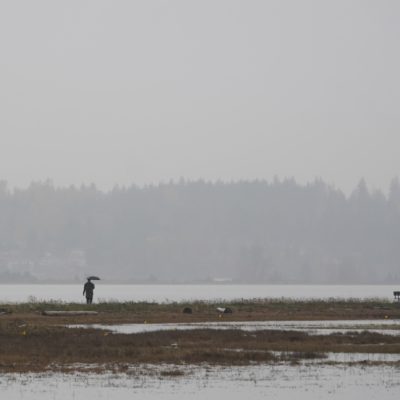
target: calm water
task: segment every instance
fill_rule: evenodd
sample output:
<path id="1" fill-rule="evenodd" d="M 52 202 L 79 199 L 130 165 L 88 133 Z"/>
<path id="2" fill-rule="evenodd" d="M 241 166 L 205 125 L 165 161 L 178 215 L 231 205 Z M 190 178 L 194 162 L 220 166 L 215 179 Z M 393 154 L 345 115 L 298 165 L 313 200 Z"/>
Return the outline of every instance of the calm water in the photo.
<path id="1" fill-rule="evenodd" d="M 318 299 L 339 298 L 356 298 L 360 299 L 371 298 L 380 298 L 392 300 L 394 290 L 400 290 L 400 286 L 390 285 L 108 285 L 101 282 L 96 282 L 94 301 L 145 301 L 168 302 L 191 300 L 225 300 L 267 298 Z M 83 285 L 42 285 L 0 285 L 0 302 L 24 302 L 34 300 L 59 300 L 69 302 L 85 302 L 82 295 Z"/>
<path id="2" fill-rule="evenodd" d="M 146 366 L 138 366 L 127 375 L 113 375 L 75 374 L 67 375 L 50 373 L 46 374 L 0 374 L 0 398 L 10 400 L 70 400 L 109 400 L 113 399 L 182 400 L 192 399 L 205 400 L 241 400 L 245 399 L 304 400 L 329 399 L 334 400 L 352 400 L 356 399 L 381 400 L 398 399 L 400 391 L 400 382 L 397 368 L 389 366 L 368 367 L 341 365 L 304 365 L 294 366 L 286 365 L 232 367 L 184 367 L 185 376 L 176 378 L 162 376 L 158 373 L 143 375 L 146 370 Z M 164 369 L 179 368 L 165 365 Z"/>
<path id="3" fill-rule="evenodd" d="M 159 331 L 182 330 L 211 329 L 221 330 L 226 329 L 236 329 L 245 331 L 254 332 L 261 330 L 287 330 L 305 332 L 312 335 L 328 335 L 333 333 L 360 332 L 366 331 L 400 336 L 400 320 L 385 319 L 383 320 L 346 320 L 324 321 L 243 321 L 242 322 L 230 321 L 205 322 L 195 323 L 140 323 L 116 325 L 89 324 L 87 325 L 70 325 L 71 328 L 78 327 L 110 330 L 115 333 L 132 334 Z"/>

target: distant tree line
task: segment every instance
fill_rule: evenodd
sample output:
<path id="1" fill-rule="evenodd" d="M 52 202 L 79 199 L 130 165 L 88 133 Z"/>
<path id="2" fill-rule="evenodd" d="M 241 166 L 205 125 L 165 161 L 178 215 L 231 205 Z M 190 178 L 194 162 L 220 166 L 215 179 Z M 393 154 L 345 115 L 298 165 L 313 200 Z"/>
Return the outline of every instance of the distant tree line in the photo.
<path id="1" fill-rule="evenodd" d="M 47 252 L 61 256 L 77 250 L 84 252 L 89 266 L 107 279 L 123 281 L 152 281 L 207 282 L 215 278 L 228 278 L 235 282 L 262 283 L 400 283 L 400 184 L 397 178 L 392 181 L 387 197 L 379 191 L 370 192 L 362 179 L 350 197 L 320 180 L 304 185 L 297 184 L 294 179 L 267 181 L 245 181 L 232 183 L 196 181 L 181 181 L 143 187 L 116 187 L 108 192 L 102 192 L 93 185 L 77 187 L 57 188 L 51 182 L 33 183 L 26 189 L 9 190 L 5 181 L 0 184 L 0 262 L 7 263 L 7 254 L 15 254 L 33 263 Z"/>

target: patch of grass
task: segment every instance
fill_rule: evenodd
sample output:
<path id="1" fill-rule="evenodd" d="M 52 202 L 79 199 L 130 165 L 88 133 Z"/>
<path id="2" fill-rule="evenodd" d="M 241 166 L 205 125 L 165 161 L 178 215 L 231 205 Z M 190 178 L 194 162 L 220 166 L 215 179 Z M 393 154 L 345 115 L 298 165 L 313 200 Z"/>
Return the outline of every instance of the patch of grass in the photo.
<path id="1" fill-rule="evenodd" d="M 360 333 L 340 333 L 313 336 L 303 332 L 266 330 L 251 334 L 236 330 L 207 330 L 149 332 L 132 335 L 113 334 L 95 329 L 66 329 L 63 324 L 103 324 L 157 322 L 246 321 L 322 319 L 369 319 L 400 318 L 400 308 L 397 304 L 376 299 L 364 300 L 319 300 L 301 301 L 266 299 L 238 300 L 230 302 L 157 303 L 139 302 L 104 302 L 91 305 L 59 302 L 39 302 L 34 299 L 31 303 L 17 304 L 0 304 L 0 308 L 12 313 L 0 315 L 0 371 L 43 371 L 56 365 L 60 368 L 81 364 L 99 365 L 117 369 L 124 365 L 155 364 L 167 364 L 176 365 L 205 363 L 223 365 L 244 365 L 254 363 L 270 363 L 284 361 L 296 363 L 303 359 L 318 359 L 328 352 L 359 352 L 400 353 L 400 337 L 364 331 Z M 41 315 L 42 310 L 56 310 L 65 311 L 88 310 L 98 311 L 98 316 L 46 317 Z M 222 305 L 231 308 L 234 313 L 220 316 L 215 308 Z M 183 308 L 190 306 L 194 314 L 182 314 Z M 276 356 L 274 352 L 282 352 L 284 358 Z"/>
<path id="2" fill-rule="evenodd" d="M 183 376 L 185 375 L 184 371 L 177 369 L 173 369 L 171 370 L 161 371 L 160 376 L 165 377 L 178 377 Z"/>
<path id="3" fill-rule="evenodd" d="M 190 307 L 195 312 L 215 311 L 215 307 L 228 306 L 236 311 L 251 312 L 255 312 L 265 310 L 265 308 L 281 312 L 288 311 L 292 312 L 309 310 L 318 311 L 328 311 L 333 309 L 342 311 L 359 310 L 374 310 L 393 311 L 398 312 L 400 309 L 399 303 L 381 299 L 334 299 L 336 298 L 326 299 L 294 300 L 286 298 L 278 299 L 271 299 L 267 298 L 259 299 L 239 299 L 230 301 L 222 300 L 217 302 L 213 301 L 174 302 L 168 303 L 144 302 L 138 302 L 130 301 L 126 302 L 110 301 L 99 301 L 91 305 L 87 305 L 83 303 L 74 303 L 64 302 L 60 300 L 44 301 L 33 297 L 28 303 L 10 303 L 0 304 L 0 309 L 7 309 L 16 312 L 41 311 L 42 309 L 72 311 L 80 309 L 91 310 L 102 312 L 143 312 L 156 311 L 181 312 L 184 307 Z"/>
<path id="4" fill-rule="evenodd" d="M 31 318 L 45 310 L 73 311 L 82 310 L 98 311 L 99 316 L 76 318 L 76 323 L 103 323 L 172 322 L 194 322 L 222 320 L 233 321 L 297 320 L 383 319 L 400 319 L 400 307 L 398 303 L 377 299 L 359 300 L 355 299 L 341 300 L 336 299 L 295 301 L 290 299 L 267 299 L 260 299 L 210 302 L 206 301 L 164 303 L 142 302 L 100 302 L 90 305 L 79 303 L 70 303 L 59 301 L 42 301 L 35 299 L 28 303 L 0 304 L 0 309 L 6 310 L 23 318 Z M 215 309 L 221 306 L 228 307 L 233 310 L 233 314 L 222 314 Z M 182 310 L 186 307 L 192 308 L 192 314 L 184 314 Z M 60 317 L 56 317 L 60 322 L 64 322 Z M 0 315 L 1 320 L 7 315 Z"/>
<path id="5" fill-rule="evenodd" d="M 328 354 L 314 351 L 296 351 L 294 352 L 282 352 L 280 356 L 280 360 L 285 361 L 289 361 L 293 362 L 301 360 L 326 359 Z"/>
<path id="6" fill-rule="evenodd" d="M 70 329 L 58 326 L 40 326 L 0 322 L 0 371 L 43 371 L 54 365 L 93 364 L 101 365 L 158 364 L 180 365 L 204 363 L 222 365 L 246 365 L 254 363 L 270 363 L 281 361 L 295 362 L 302 359 L 315 359 L 324 357 L 325 352 L 359 352 L 400 353 L 400 337 L 365 332 L 348 334 L 338 334 L 314 336 L 302 332 L 280 331 L 260 331 L 255 335 L 248 335 L 239 330 L 213 330 L 163 331 L 127 335 L 121 334 L 109 334 L 103 331 L 91 329 Z M 277 356 L 274 352 L 281 352 L 281 356 Z"/>

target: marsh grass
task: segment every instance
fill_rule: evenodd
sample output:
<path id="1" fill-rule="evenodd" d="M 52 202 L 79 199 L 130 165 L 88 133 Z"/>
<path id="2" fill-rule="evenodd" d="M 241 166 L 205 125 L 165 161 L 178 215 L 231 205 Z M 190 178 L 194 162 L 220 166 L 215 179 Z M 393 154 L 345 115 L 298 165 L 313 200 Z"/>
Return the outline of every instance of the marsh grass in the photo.
<path id="1" fill-rule="evenodd" d="M 301 301 L 269 299 L 239 300 L 228 302 L 194 302 L 164 303 L 132 302 L 102 302 L 88 306 L 78 303 L 66 303 L 58 301 L 41 302 L 33 298 L 31 302 L 20 304 L 0 304 L 0 308 L 11 312 L 0 316 L 0 371 L 43 371 L 56 368 L 67 368 L 72 365 L 86 364 L 118 369 L 124 365 L 155 364 L 185 365 L 205 363 L 219 365 L 244 365 L 259 363 L 291 362 L 295 364 L 302 360 L 322 358 L 326 352 L 391 353 L 400 353 L 400 337 L 368 332 L 354 333 L 337 333 L 329 335 L 309 335 L 305 332 L 264 330 L 251 334 L 238 330 L 214 330 L 168 331 L 131 334 L 112 334 L 104 330 L 65 328 L 66 324 L 154 322 L 239 321 L 323 319 L 367 319 L 400 318 L 400 308 L 398 304 L 375 299 L 365 300 L 319 300 Z M 98 312 L 98 316 L 60 317 L 46 317 L 41 315 L 42 310 L 58 310 L 62 311 L 93 310 Z M 233 310 L 232 314 L 222 315 L 215 311 L 218 306 L 227 306 Z M 192 308 L 194 314 L 182 314 L 184 306 Z M 277 356 L 275 352 L 281 352 L 282 356 Z"/>
<path id="2" fill-rule="evenodd" d="M 364 332 L 360 333 L 313 336 L 303 332 L 281 331 L 260 331 L 250 336 L 239 330 L 214 330 L 164 331 L 133 334 L 111 334 L 107 332 L 91 329 L 72 329 L 59 326 L 40 326 L 0 322 L 0 371 L 44 371 L 54 365 L 92 364 L 103 365 L 148 364 L 162 364 L 181 365 L 206 363 L 216 365 L 245 365 L 257 363 L 272 363 L 282 361 L 296 361 L 323 357 L 324 352 L 359 352 L 400 353 L 400 338 L 393 336 Z M 274 352 L 281 352 L 280 356 Z"/>
<path id="3" fill-rule="evenodd" d="M 319 352 L 313 351 L 296 351 L 294 352 L 281 352 L 280 356 L 280 360 L 285 361 L 289 361 L 294 362 L 297 360 L 310 360 L 321 359 L 325 359 L 328 357 L 326 353 Z"/>
<path id="4" fill-rule="evenodd" d="M 144 316 L 161 315 L 181 315 L 185 307 L 191 307 L 193 314 L 186 314 L 186 318 L 191 317 L 217 315 L 216 308 L 223 306 L 233 309 L 233 314 L 224 316 L 224 318 L 252 318 L 252 316 L 263 316 L 279 319 L 301 320 L 306 318 L 311 319 L 349 319 L 400 318 L 400 303 L 378 299 L 368 299 L 364 300 L 350 299 L 293 300 L 284 298 L 280 299 L 241 299 L 230 301 L 205 301 L 164 303 L 146 302 L 100 302 L 90 305 L 79 303 L 71 303 L 59 301 L 41 301 L 33 297 L 29 303 L 18 303 L 0 304 L 0 309 L 19 314 L 25 313 L 40 312 L 47 310 L 73 311 L 82 310 L 89 310 L 107 314 L 132 314 Z"/>
<path id="5" fill-rule="evenodd" d="M 185 373 L 183 370 L 177 369 L 171 369 L 173 370 L 169 370 L 161 371 L 160 374 L 161 377 L 179 377 L 185 375 Z"/>

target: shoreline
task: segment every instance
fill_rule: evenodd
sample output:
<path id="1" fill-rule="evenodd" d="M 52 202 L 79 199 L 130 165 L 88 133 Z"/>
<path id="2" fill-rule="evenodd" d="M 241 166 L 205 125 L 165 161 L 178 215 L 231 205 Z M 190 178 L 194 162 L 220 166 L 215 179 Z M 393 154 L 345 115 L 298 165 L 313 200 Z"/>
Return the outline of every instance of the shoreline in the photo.
<path id="1" fill-rule="evenodd" d="M 165 303 L 132 301 L 126 302 L 96 302 L 90 305 L 57 301 L 16 303 L 0 303 L 0 312 L 5 312 L 0 317 L 0 321 L 20 317 L 52 325 L 52 321 L 70 321 L 75 319 L 89 323 L 141 323 L 145 321 L 156 323 L 179 322 L 196 322 L 217 321 L 221 318 L 228 321 L 301 320 L 315 320 L 400 319 L 400 303 L 381 299 L 369 299 L 365 300 L 351 299 L 344 300 L 340 299 L 324 299 L 302 300 L 259 298 L 261 299 L 238 300 L 198 301 L 189 302 L 185 301 Z M 97 315 L 46 317 L 41 315 L 44 311 L 84 311 L 97 312 Z M 219 309 L 228 307 L 233 313 L 223 313 Z M 184 309 L 190 309 L 191 313 L 184 313 Z"/>
<path id="2" fill-rule="evenodd" d="M 380 333 L 370 331 L 332 333 L 328 335 L 314 335 L 289 329 L 280 330 L 268 329 L 251 332 L 239 329 L 211 329 L 159 331 L 128 334 L 114 333 L 108 330 L 67 326 L 97 324 L 110 325 L 125 324 L 180 323 L 213 322 L 220 323 L 229 322 L 263 321 L 350 320 L 356 325 L 357 320 L 385 320 L 396 325 L 400 318 L 400 304 L 377 300 L 361 301 L 291 301 L 261 299 L 252 301 L 215 303 L 211 302 L 175 303 L 168 304 L 132 302 L 99 303 L 88 306 L 76 303 L 51 302 L 47 303 L 1 304 L 0 309 L 4 314 L 0 315 L 0 373 L 15 372 L 78 371 L 81 365 L 89 365 L 96 372 L 101 373 L 108 369 L 121 373 L 126 366 L 146 363 L 154 365 L 234 365 L 271 364 L 287 363 L 296 364 L 310 359 L 327 364 L 326 353 L 373 353 L 400 354 L 400 336 L 385 334 L 385 326 Z M 43 316 L 43 310 L 75 311 L 80 310 L 97 311 L 97 315 Z M 232 313 L 224 314 L 216 309 L 222 306 L 231 308 Z M 192 314 L 182 313 L 185 307 L 191 308 Z M 390 365 L 399 366 L 400 362 L 390 362 Z"/>

